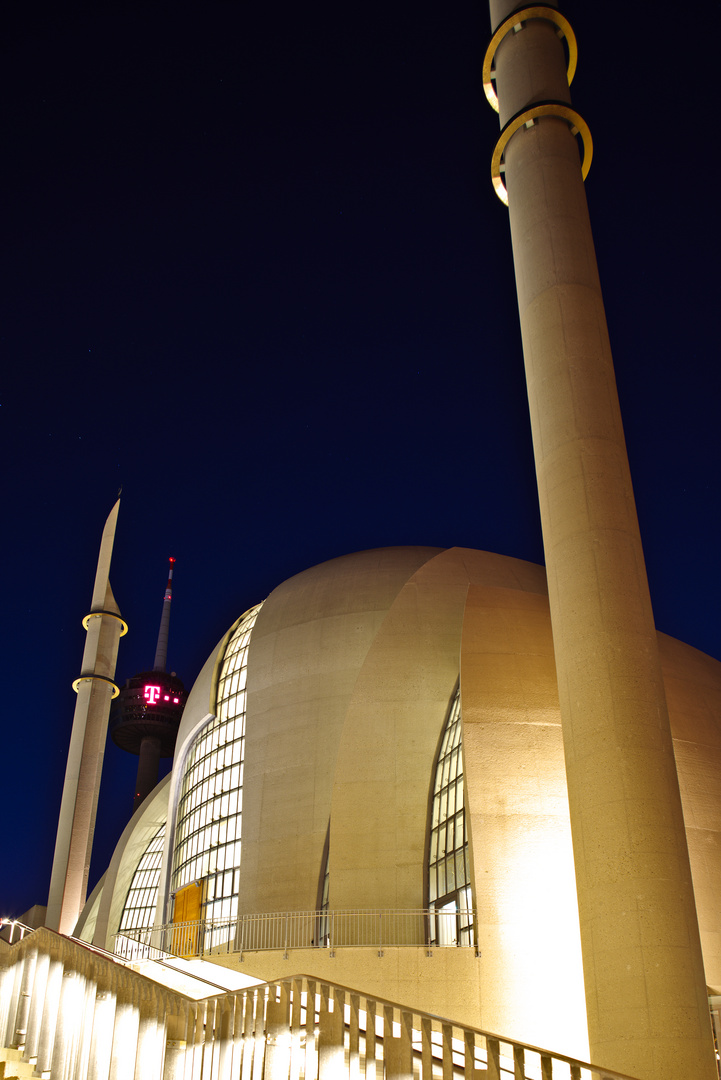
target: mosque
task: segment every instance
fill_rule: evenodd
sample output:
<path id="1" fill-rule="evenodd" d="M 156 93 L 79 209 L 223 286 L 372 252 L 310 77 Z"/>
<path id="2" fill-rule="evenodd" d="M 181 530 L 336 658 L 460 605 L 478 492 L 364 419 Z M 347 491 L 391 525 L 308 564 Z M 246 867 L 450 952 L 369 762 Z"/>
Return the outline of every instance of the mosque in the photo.
<path id="1" fill-rule="evenodd" d="M 86 904 L 74 935 L 109 950 L 182 940 L 185 954 L 201 954 L 269 981 L 302 970 L 437 1014 L 586 1056 L 580 937 L 560 715 L 545 572 L 533 564 L 471 549 L 386 548 L 338 558 L 290 578 L 237 620 L 209 657 L 190 694 L 179 733 L 172 771 L 130 820 L 104 877 Z M 719 769 L 721 765 L 721 664 L 669 637 L 659 635 L 708 982 L 721 986 Z"/>
<path id="2" fill-rule="evenodd" d="M 570 24 L 555 8 L 490 0 L 493 34 L 484 65 L 484 84 L 502 125 L 491 168 L 495 190 L 509 208 L 547 568 L 467 548 L 394 547 L 346 555 L 296 575 L 238 618 L 212 652 L 187 698 L 170 773 L 136 809 L 98 886 L 86 901 L 84 894 L 102 748 L 123 621 L 108 584 L 115 510 L 103 535 L 81 676 L 46 927 L 20 942 L 16 967 L 1 954 L 0 1032 L 42 1076 L 236 1076 L 404 1078 L 636 1077 L 640 1080 L 711 1080 L 718 1075 L 709 1011 L 718 1009 L 721 970 L 721 664 L 654 629 L 583 183 L 591 159 L 591 133 L 569 100 L 577 49 Z M 199 964 L 216 997 L 201 1012 L 160 976 L 174 960 Z M 58 1035 L 48 1036 L 49 1002 L 60 1002 Z"/>

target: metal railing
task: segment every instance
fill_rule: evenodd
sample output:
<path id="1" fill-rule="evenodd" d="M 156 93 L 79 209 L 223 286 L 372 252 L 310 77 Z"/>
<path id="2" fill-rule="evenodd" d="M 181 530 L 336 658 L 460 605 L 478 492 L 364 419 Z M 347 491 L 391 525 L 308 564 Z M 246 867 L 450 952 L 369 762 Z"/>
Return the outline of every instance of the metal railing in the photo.
<path id="1" fill-rule="evenodd" d="M 4 917 L 0 919 L 0 937 L 9 944 L 22 940 L 25 935 L 33 933 L 35 928 L 27 925 L 15 919 Z"/>
<path id="2" fill-rule="evenodd" d="M 122 930 L 115 937 L 114 951 L 119 957 L 136 958 L 165 955 L 196 956 L 275 950 L 289 951 L 298 949 L 319 948 L 372 947 L 382 955 L 384 948 L 407 947 L 444 948 L 474 945 L 475 911 L 439 912 L 425 909 L 405 910 L 360 910 L 310 911 L 252 914 L 225 920 L 214 919 Z"/>

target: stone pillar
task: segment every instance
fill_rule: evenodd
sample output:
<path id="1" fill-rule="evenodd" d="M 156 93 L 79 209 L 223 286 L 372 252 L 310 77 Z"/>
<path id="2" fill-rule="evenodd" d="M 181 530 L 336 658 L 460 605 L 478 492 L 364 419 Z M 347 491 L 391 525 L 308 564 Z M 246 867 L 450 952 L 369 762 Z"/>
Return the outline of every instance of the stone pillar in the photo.
<path id="1" fill-rule="evenodd" d="M 51 958 L 49 966 L 38 1046 L 36 1070 L 39 1074 L 48 1073 L 51 1067 L 56 1035 L 56 1019 L 59 1013 L 59 1006 L 63 977 L 63 964 L 61 960 Z"/>
<path id="2" fill-rule="evenodd" d="M 0 1037 L 7 1046 L 7 1030 L 12 994 L 14 983 L 14 968 L 9 967 L 0 971 Z"/>
<path id="3" fill-rule="evenodd" d="M 166 1041 L 163 1072 L 163 1080 L 182 1080 L 185 1075 L 185 1066 L 188 1043 L 190 1018 L 188 1003 L 180 1005 L 175 1001 L 165 1006 L 166 1022 Z"/>
<path id="4" fill-rule="evenodd" d="M 319 1077 L 342 1075 L 344 1063 L 343 1021 L 344 1005 L 344 992 L 321 982 L 320 987 L 320 1003 L 318 1033 L 318 1073 Z"/>
<path id="5" fill-rule="evenodd" d="M 79 1077 L 87 1077 L 89 1066 L 97 989 L 95 978 L 95 966 L 91 961 L 85 964 L 85 977 L 84 994 L 81 1002 L 79 1002 L 78 1009 L 83 1011 L 80 1034 L 77 1047 L 77 1055 L 75 1075 Z"/>
<path id="6" fill-rule="evenodd" d="M 33 949 L 26 954 L 23 967 L 23 972 L 19 992 L 14 1029 L 11 1038 L 10 1046 L 19 1049 L 24 1049 L 26 1044 L 31 998 L 33 991 L 38 956 L 37 951 Z"/>
<path id="7" fill-rule="evenodd" d="M 679 792 L 653 620 L 577 145 L 566 119 L 548 114 L 519 127 L 505 147 L 505 174 L 541 512 L 568 782 L 592 1061 L 645 1080 L 715 1080 L 716 1075 L 696 914 Z M 564 50 L 555 25 L 536 10 L 532 18 L 517 10 L 494 56 L 501 125 L 539 102 L 552 102 L 556 114 L 570 101 Z M 495 30 L 515 7 L 513 0 L 491 0 L 491 20 Z"/>
<path id="8" fill-rule="evenodd" d="M 15 1045 L 14 1040 L 20 991 L 25 967 L 25 958 L 21 957 L 11 968 L 12 979 L 3 987 L 8 1003 L 6 1017 L 5 1030 L 1 1032 L 3 1046 L 11 1047 Z"/>
<path id="9" fill-rule="evenodd" d="M 52 1076 L 62 1077 L 74 1075 L 74 1063 L 78 1037 L 78 1028 L 82 1019 L 81 997 L 84 987 L 84 979 L 78 972 L 66 969 L 63 973 L 50 1072 Z"/>
<path id="10" fill-rule="evenodd" d="M 134 1080 L 144 1080 L 148 1077 L 162 1077 L 162 1057 L 165 1043 L 164 1012 L 159 992 L 144 986 L 141 991 L 140 1013 L 135 1064 Z"/>
<path id="11" fill-rule="evenodd" d="M 50 955 L 46 952 L 38 955 L 35 971 L 34 982 L 29 1012 L 24 1055 L 24 1060 L 33 1062 L 37 1059 L 39 1046 L 43 1012 L 50 966 Z"/>
<path id="12" fill-rule="evenodd" d="M 95 1008 L 87 1076 L 88 1080 L 106 1080 L 109 1075 L 116 1004 L 115 994 L 108 988 L 104 987 L 98 989 L 95 1004 Z"/>
<path id="13" fill-rule="evenodd" d="M 216 1040 L 219 1044 L 218 1049 L 218 1080 L 231 1080 L 233 1068 L 233 1055 L 234 1043 L 233 1038 L 235 1017 L 236 997 L 228 994 L 222 999 L 219 1030 L 216 1034 Z"/>
<path id="14" fill-rule="evenodd" d="M 208 1002 L 201 1001 L 194 1005 L 195 1010 L 192 1028 L 192 1050 L 190 1064 L 190 1072 L 191 1080 L 199 1080 L 203 1072 L 203 1066 L 206 1059 L 205 1050 L 205 1039 L 206 1021 L 212 1022 L 212 1016 L 208 1016 Z"/>
<path id="15" fill-rule="evenodd" d="M 241 1038 L 242 1042 L 241 1061 L 241 1080 L 249 1080 L 252 1074 L 252 1069 L 255 1046 L 255 1010 L 258 997 L 257 991 L 245 990 L 243 994 L 243 1021 Z"/>
<path id="16" fill-rule="evenodd" d="M 118 991 L 113 1034 L 109 1076 L 109 1080 L 134 1080 L 140 1016 L 137 1002 L 133 1000 L 132 989 L 129 979 L 124 978 Z"/>

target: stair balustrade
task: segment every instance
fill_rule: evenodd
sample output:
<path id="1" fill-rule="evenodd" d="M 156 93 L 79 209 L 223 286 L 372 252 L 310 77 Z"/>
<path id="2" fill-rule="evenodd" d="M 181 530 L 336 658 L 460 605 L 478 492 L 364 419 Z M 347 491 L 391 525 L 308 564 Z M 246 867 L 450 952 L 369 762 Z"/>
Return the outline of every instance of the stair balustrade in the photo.
<path id="1" fill-rule="evenodd" d="M 0 955 L 0 1044 L 0 1077 L 32 1075 L 50 1080 L 255 1080 L 632 1080 L 621 1074 L 426 1013 L 343 986 L 300 975 L 238 991 L 193 1000 L 162 985 L 164 967 L 158 963 L 156 981 L 77 941 L 41 928 Z"/>

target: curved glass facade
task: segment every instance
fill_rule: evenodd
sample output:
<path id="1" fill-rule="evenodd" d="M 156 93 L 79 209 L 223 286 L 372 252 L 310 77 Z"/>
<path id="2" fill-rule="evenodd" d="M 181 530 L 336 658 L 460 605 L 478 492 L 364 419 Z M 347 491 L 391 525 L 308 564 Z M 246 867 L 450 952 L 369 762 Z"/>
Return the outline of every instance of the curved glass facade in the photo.
<path id="1" fill-rule="evenodd" d="M 238 878 L 241 855 L 242 794 L 246 703 L 247 656 L 251 633 L 261 604 L 244 613 L 231 635 L 224 654 L 218 681 L 215 716 L 197 735 L 185 764 L 179 795 L 171 889 L 175 892 L 194 881 L 203 882 L 202 917 L 206 919 L 233 919 L 237 914 Z"/>
<path id="2" fill-rule="evenodd" d="M 431 919 L 431 942 L 440 945 L 472 945 L 474 941 L 471 878 L 464 798 L 460 688 L 454 698 L 443 730 L 435 767 L 430 825 L 428 883 L 429 910 L 436 914 Z"/>
<path id="3" fill-rule="evenodd" d="M 132 879 L 125 902 L 119 926 L 120 933 L 126 930 L 150 927 L 153 922 L 157 899 L 166 826 L 164 822 L 150 841 L 138 864 Z"/>

